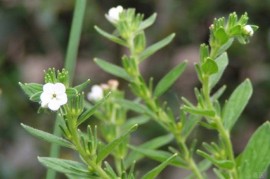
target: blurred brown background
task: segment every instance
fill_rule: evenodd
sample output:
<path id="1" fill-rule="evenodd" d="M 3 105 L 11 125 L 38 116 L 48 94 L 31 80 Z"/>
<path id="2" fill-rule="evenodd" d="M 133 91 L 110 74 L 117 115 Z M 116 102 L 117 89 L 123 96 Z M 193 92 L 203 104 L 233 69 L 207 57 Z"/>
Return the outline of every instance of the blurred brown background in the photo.
<path id="1" fill-rule="evenodd" d="M 176 37 L 171 44 L 144 62 L 141 67 L 142 72 L 146 78 L 154 77 L 156 83 L 171 68 L 185 59 L 189 60 L 189 66 L 184 74 L 162 99 L 168 101 L 177 113 L 181 104 L 180 97 L 185 96 L 193 100 L 193 87 L 198 85 L 193 65 L 198 59 L 198 48 L 201 43 L 207 43 L 209 33 L 208 28 L 214 17 L 226 16 L 231 12 L 235 11 L 240 15 L 247 11 L 250 18 L 250 24 L 255 24 L 260 27 L 248 45 L 244 46 L 236 42 L 229 51 L 230 64 L 220 84 L 228 84 L 224 100 L 238 84 L 246 78 L 250 78 L 254 86 L 254 93 L 250 102 L 233 131 L 233 141 L 236 153 L 240 153 L 251 134 L 258 126 L 270 118 L 270 70 L 269 62 L 270 56 L 269 50 L 270 40 L 270 0 L 203 0 L 121 0 L 89 0 L 88 2 L 80 44 L 74 84 L 78 84 L 86 79 L 91 78 L 92 84 L 105 82 L 113 77 L 100 70 L 93 62 L 93 57 L 101 57 L 119 65 L 121 54 L 125 52 L 122 48 L 108 41 L 95 32 L 93 26 L 97 25 L 110 32 L 114 29 L 104 18 L 104 14 L 112 7 L 120 4 L 126 8 L 135 7 L 138 12 L 144 13 L 146 18 L 154 12 L 158 13 L 157 22 L 146 31 L 148 44 L 158 41 L 171 33 L 176 32 Z M 37 114 L 38 104 L 31 103 L 19 88 L 18 81 L 43 83 L 43 71 L 49 67 L 62 68 L 65 55 L 73 10 L 74 0 L 0 0 L 0 7 L 0 149 L 0 178 L 6 179 L 13 178 L 27 179 L 32 178 L 44 178 L 45 168 L 37 162 L 37 156 L 48 156 L 49 144 L 37 140 L 22 130 L 20 123 L 25 123 L 43 130 L 52 131 L 54 119 L 53 114 Z M 193 134 L 200 139 L 209 141 L 215 139 L 215 133 L 200 129 Z M 146 139 L 161 134 L 157 132 L 162 131 L 157 125 L 155 129 L 145 126 L 141 127 L 150 130 L 149 134 L 138 134 Z M 173 172 L 168 173 L 164 172 L 163 178 L 178 178 Z M 125 81 L 121 81 L 121 89 L 128 89 Z M 61 155 L 71 155 L 64 151 Z"/>

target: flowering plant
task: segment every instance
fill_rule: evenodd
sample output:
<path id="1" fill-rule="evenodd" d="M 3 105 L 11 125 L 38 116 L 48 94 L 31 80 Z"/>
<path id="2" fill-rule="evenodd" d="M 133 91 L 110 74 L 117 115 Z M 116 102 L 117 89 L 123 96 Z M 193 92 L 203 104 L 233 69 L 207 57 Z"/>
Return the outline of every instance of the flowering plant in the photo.
<path id="1" fill-rule="evenodd" d="M 122 66 L 118 66 L 99 58 L 95 58 L 96 64 L 105 71 L 128 82 L 136 99 L 132 100 L 125 99 L 124 92 L 119 89 L 117 80 L 110 80 L 107 84 L 93 85 L 91 91 L 87 96 L 90 102 L 84 101 L 84 92 L 90 80 L 72 88 L 70 81 L 74 68 L 67 64 L 67 70 L 57 71 L 50 69 L 45 73 L 45 85 L 20 83 L 21 87 L 31 100 L 41 104 L 41 110 L 57 111 L 57 127 L 61 129 L 61 135 L 52 134 L 21 124 L 25 129 L 33 135 L 49 142 L 72 149 L 79 154 L 81 162 L 53 157 L 38 157 L 39 161 L 47 167 L 66 174 L 70 178 L 87 178 L 130 179 L 137 178 L 150 179 L 155 178 L 168 166 L 183 168 L 190 171 L 188 178 L 208 178 L 206 172 L 211 167 L 218 178 L 241 179 L 256 177 L 263 174 L 270 163 L 270 155 L 268 155 L 270 147 L 270 125 L 268 121 L 256 130 L 241 155 L 235 156 L 231 140 L 231 130 L 247 104 L 252 94 L 252 84 L 248 78 L 236 88 L 225 103 L 220 100 L 220 96 L 225 92 L 226 86 L 214 90 L 229 62 L 227 53 L 227 49 L 231 46 L 234 40 L 238 40 L 241 44 L 247 44 L 258 27 L 254 25 L 248 25 L 248 14 L 243 14 L 239 19 L 235 12 L 230 14 L 228 19 L 223 18 L 215 19 L 210 28 L 210 35 L 209 44 L 201 44 L 200 49 L 200 58 L 195 67 L 201 87 L 194 90 L 197 101 L 195 105 L 186 98 L 182 97 L 183 104 L 180 109 L 179 115 L 175 115 L 167 104 L 161 105 L 159 97 L 165 93 L 175 82 L 185 70 L 187 61 L 182 62 L 170 71 L 154 86 L 152 78 L 147 82 L 140 73 L 139 64 L 172 41 L 175 34 L 170 35 L 148 47 L 146 42 L 145 29 L 152 25 L 156 19 L 156 13 L 144 20 L 142 14 L 136 13 L 135 9 L 125 9 L 120 6 L 109 10 L 105 17 L 115 28 L 114 33 L 109 33 L 96 26 L 97 32 L 106 38 L 126 48 L 129 53 L 122 55 Z M 146 124 L 149 120 L 153 120 L 166 130 L 168 134 L 150 140 L 138 146 L 133 145 L 130 139 L 133 132 L 141 125 Z M 190 146 L 187 142 L 188 138 L 197 125 L 217 132 L 217 142 L 199 144 L 204 148 L 197 147 L 195 138 Z M 140 176 L 136 175 L 135 163 L 143 158 L 149 158 L 160 163 L 154 168 Z M 80 127 L 82 123 L 86 123 L 92 115 L 101 121 L 101 125 L 88 124 L 84 133 Z M 130 118 L 127 114 L 128 110 L 135 112 L 137 116 Z M 79 0 L 75 10 L 82 5 Z M 194 157 L 196 155 L 201 156 L 200 160 Z M 164 146 L 169 146 L 168 150 L 164 150 Z M 81 20 L 76 16 L 75 21 Z M 55 175 L 48 175 L 49 179 Z M 108 156 L 112 157 L 109 163 Z M 80 30 L 73 33 L 79 34 Z M 79 42 L 75 40 L 70 43 Z"/>

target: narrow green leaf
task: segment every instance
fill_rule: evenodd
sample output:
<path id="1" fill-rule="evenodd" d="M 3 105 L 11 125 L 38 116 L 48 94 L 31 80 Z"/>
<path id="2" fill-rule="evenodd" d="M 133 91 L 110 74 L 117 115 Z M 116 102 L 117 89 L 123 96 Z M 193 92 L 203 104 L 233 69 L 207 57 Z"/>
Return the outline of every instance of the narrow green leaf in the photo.
<path id="1" fill-rule="evenodd" d="M 205 159 L 201 161 L 198 163 L 198 169 L 202 172 L 208 170 L 212 165 L 212 164 L 209 160 Z"/>
<path id="2" fill-rule="evenodd" d="M 207 170 L 212 166 L 212 163 L 207 159 L 203 159 L 205 160 L 200 161 L 197 166 L 198 166 L 199 171 L 202 173 Z M 186 179 L 192 179 L 196 178 L 195 174 L 192 174 L 188 176 L 187 175 Z"/>
<path id="3" fill-rule="evenodd" d="M 226 89 L 226 85 L 224 85 L 216 91 L 211 97 L 211 100 L 214 101 L 218 100 L 224 92 Z"/>
<path id="4" fill-rule="evenodd" d="M 218 72 L 218 66 L 215 61 L 210 58 L 207 58 L 205 62 L 202 64 L 202 68 L 201 68 L 204 74 L 206 74 L 210 75 L 214 74 Z"/>
<path id="5" fill-rule="evenodd" d="M 191 115 L 187 116 L 187 119 L 183 121 L 183 125 L 182 134 L 183 137 L 188 137 L 189 135 L 199 122 L 201 117 L 202 116 L 196 115 L 189 114 Z"/>
<path id="6" fill-rule="evenodd" d="M 34 102 L 40 102 L 41 100 L 40 101 L 40 96 L 42 93 L 42 91 L 36 93 L 30 97 L 30 100 Z"/>
<path id="7" fill-rule="evenodd" d="M 124 100 L 126 99 L 122 99 L 115 101 L 120 104 L 122 107 L 136 112 L 140 114 L 146 114 L 150 116 L 154 116 L 155 114 L 145 106 L 144 105 L 134 101 Z"/>
<path id="8" fill-rule="evenodd" d="M 263 125 L 259 127 L 251 137 L 248 143 L 243 152 L 237 159 L 237 166 L 239 173 L 240 178 L 249 178 L 254 175 L 254 178 L 260 178 L 266 170 L 267 168 L 270 164 L 270 157 L 269 153 L 270 147 L 270 122 L 268 121 L 263 124 Z"/>
<path id="9" fill-rule="evenodd" d="M 136 148 L 138 148 L 142 150 L 147 149 L 156 149 L 168 144 L 169 143 L 173 140 L 173 135 L 169 134 L 168 135 L 160 136 L 144 143 L 139 146 L 136 146 Z M 137 161 L 143 158 L 144 155 L 139 152 L 132 150 L 130 153 L 127 157 L 125 161 L 125 163 L 126 167 L 130 166 L 134 161 Z"/>
<path id="10" fill-rule="evenodd" d="M 166 74 L 158 83 L 154 91 L 154 96 L 157 97 L 161 96 L 162 94 L 168 90 L 180 76 L 186 68 L 187 62 L 183 62 L 178 65 Z"/>
<path id="11" fill-rule="evenodd" d="M 234 167 L 234 163 L 232 161 L 228 160 L 218 160 L 203 151 L 199 150 L 197 150 L 197 154 L 200 155 L 206 159 L 207 159 L 212 162 L 212 163 L 218 167 L 225 169 L 232 169 Z"/>
<path id="12" fill-rule="evenodd" d="M 94 26 L 95 30 L 101 35 L 110 40 L 118 44 L 123 46 L 127 46 L 126 42 L 123 40 L 113 35 L 112 35 L 109 33 L 99 28 L 98 26 Z"/>
<path id="13" fill-rule="evenodd" d="M 117 177 L 117 175 L 113 169 L 107 161 L 104 162 L 105 166 L 105 170 L 107 174 L 109 174 L 112 179 L 116 179 Z"/>
<path id="14" fill-rule="evenodd" d="M 218 67 L 218 71 L 217 73 L 210 76 L 210 88 L 213 88 L 217 83 L 220 79 L 224 72 L 224 71 L 226 68 L 228 64 L 228 58 L 227 53 L 224 53 L 218 57 L 215 61 Z"/>
<path id="15" fill-rule="evenodd" d="M 68 88 L 66 89 L 66 93 L 70 98 L 70 96 L 74 96 L 78 94 L 78 91 L 74 88 Z"/>
<path id="16" fill-rule="evenodd" d="M 24 129 L 31 134 L 36 137 L 46 141 L 48 142 L 55 143 L 59 145 L 73 149 L 74 149 L 74 148 L 73 144 L 66 140 L 62 138 L 51 134 L 37 129 L 31 127 L 24 124 L 21 124 Z"/>
<path id="17" fill-rule="evenodd" d="M 135 124 L 134 126 L 129 129 L 129 131 L 128 131 L 124 134 L 118 138 L 114 140 L 110 143 L 102 148 L 98 153 L 97 158 L 97 163 L 99 163 L 103 161 L 114 149 L 117 146 L 125 140 L 128 135 L 133 132 L 137 129 L 138 125 Z"/>
<path id="18" fill-rule="evenodd" d="M 30 97 L 34 95 L 39 92 L 42 92 L 43 90 L 43 85 L 35 83 L 28 83 L 22 84 L 24 83 L 19 82 L 19 84 L 22 89 L 28 97 Z"/>
<path id="19" fill-rule="evenodd" d="M 157 13 L 155 13 L 153 14 L 145 20 L 140 24 L 139 31 L 142 30 L 146 29 L 147 28 L 152 25 L 155 21 L 157 16 Z"/>
<path id="20" fill-rule="evenodd" d="M 222 171 L 220 171 L 216 168 L 213 169 L 214 172 L 218 178 L 219 179 L 226 179 L 226 177 L 220 172 Z"/>
<path id="21" fill-rule="evenodd" d="M 83 83 L 74 87 L 74 90 L 75 88 L 78 92 L 82 92 L 90 83 L 90 79 L 87 80 Z"/>
<path id="22" fill-rule="evenodd" d="M 203 62 L 204 62 L 204 61 L 208 56 L 209 58 L 209 46 L 205 44 L 201 44 L 200 47 L 200 61 Z"/>
<path id="23" fill-rule="evenodd" d="M 97 65 L 102 69 L 107 72 L 111 74 L 124 79 L 128 81 L 130 80 L 130 77 L 123 68 L 113 64 L 101 59 L 97 58 L 94 59 L 94 60 Z"/>
<path id="24" fill-rule="evenodd" d="M 90 172 L 87 168 L 87 166 L 86 166 L 81 163 L 69 160 L 60 159 L 56 158 L 46 157 L 38 157 L 39 162 L 40 162 L 45 166 L 52 169 L 62 173 L 78 177 L 86 177 L 90 178 L 95 174 Z"/>
<path id="25" fill-rule="evenodd" d="M 151 179 L 156 178 L 161 171 L 174 159 L 175 159 L 178 154 L 177 153 L 173 155 L 159 165 L 147 173 L 141 178 L 143 179 Z"/>
<path id="26" fill-rule="evenodd" d="M 192 108 L 187 106 L 183 106 L 182 109 L 185 111 L 195 115 L 200 115 L 214 117 L 215 115 L 215 111 L 211 110 L 200 109 L 196 108 Z"/>
<path id="27" fill-rule="evenodd" d="M 173 34 L 170 35 L 158 42 L 154 44 L 149 47 L 143 52 L 141 54 L 139 58 L 141 62 L 142 61 L 144 60 L 162 48 L 167 45 L 172 41 L 175 36 L 174 32 Z"/>
<path id="28" fill-rule="evenodd" d="M 125 130 L 136 124 L 140 125 L 146 123 L 150 120 L 150 117 L 145 115 L 139 115 L 141 116 L 137 116 L 129 119 L 121 126 L 121 131 Z"/>
<path id="29" fill-rule="evenodd" d="M 99 101 L 92 107 L 83 112 L 79 117 L 77 122 L 77 126 L 78 126 L 88 119 L 88 118 L 92 116 L 99 106 L 105 102 L 110 95 L 112 93 L 108 93 L 106 96 Z"/>
<path id="30" fill-rule="evenodd" d="M 203 78 L 203 75 L 202 70 L 199 64 L 195 64 L 195 68 L 198 78 L 202 83 L 203 79 L 202 81 Z"/>
<path id="31" fill-rule="evenodd" d="M 231 95 L 224 108 L 222 117 L 224 122 L 224 127 L 229 130 L 231 130 L 231 129 L 241 114 L 248 102 L 252 94 L 252 85 L 249 79 L 247 79 L 238 86 Z"/>
<path id="32" fill-rule="evenodd" d="M 149 149 L 147 148 L 139 148 L 135 146 L 129 146 L 132 150 L 136 151 L 152 159 L 157 161 L 162 162 L 169 158 L 171 155 L 171 153 L 165 151 Z M 185 168 L 187 167 L 184 161 L 179 157 L 178 157 L 170 161 L 170 165 L 176 166 L 179 167 Z"/>

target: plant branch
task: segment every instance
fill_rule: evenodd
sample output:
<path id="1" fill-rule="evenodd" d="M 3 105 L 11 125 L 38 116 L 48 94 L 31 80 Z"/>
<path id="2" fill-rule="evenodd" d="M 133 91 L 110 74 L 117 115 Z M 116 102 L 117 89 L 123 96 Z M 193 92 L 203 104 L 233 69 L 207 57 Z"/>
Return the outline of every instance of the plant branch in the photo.
<path id="1" fill-rule="evenodd" d="M 131 38 L 127 41 L 129 45 L 130 55 L 131 59 L 129 60 L 134 60 L 137 65 L 132 74 L 131 73 L 132 78 L 131 83 L 136 86 L 137 90 L 138 89 L 142 88 L 144 92 L 137 94 L 138 97 L 142 98 L 145 103 L 151 111 L 155 112 L 155 116 L 154 120 L 167 130 L 169 132 L 171 132 L 176 140 L 181 152 L 182 152 L 183 157 L 187 164 L 187 166 L 194 174 L 198 179 L 203 179 L 203 177 L 190 152 L 188 149 L 185 139 L 181 135 L 181 133 L 177 127 L 177 125 L 175 121 L 175 119 L 171 119 L 171 118 L 162 107 L 161 107 L 153 96 L 152 92 L 147 85 L 143 79 L 142 81 L 143 78 L 138 69 L 139 56 L 136 52 L 135 54 L 134 45 L 134 40 L 132 35 Z M 132 89 L 132 84 L 131 87 Z"/>
<path id="2" fill-rule="evenodd" d="M 72 21 L 71 31 L 66 56 L 65 63 L 64 67 L 68 70 L 69 74 L 69 82 L 72 83 L 72 81 L 74 74 L 76 61 L 76 57 L 78 52 L 78 45 L 79 43 L 82 26 L 83 19 L 85 11 L 86 4 L 86 0 L 76 0 L 75 8 Z M 50 153 L 50 157 L 58 157 L 60 149 L 59 145 L 55 143 L 54 142 L 51 146 Z M 54 129 L 53 134 L 59 136 L 61 135 L 61 131 L 59 127 L 59 121 L 61 117 L 58 114 L 54 125 Z M 56 175 L 56 172 L 48 168 L 46 176 L 46 179 L 54 179 Z"/>

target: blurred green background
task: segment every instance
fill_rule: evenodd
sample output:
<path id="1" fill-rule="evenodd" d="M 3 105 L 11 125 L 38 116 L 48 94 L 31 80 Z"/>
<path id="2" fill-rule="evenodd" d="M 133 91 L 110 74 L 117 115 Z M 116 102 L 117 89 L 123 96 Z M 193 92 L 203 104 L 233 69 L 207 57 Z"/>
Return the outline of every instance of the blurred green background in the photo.
<path id="1" fill-rule="evenodd" d="M 146 31 L 148 44 L 158 41 L 171 33 L 176 32 L 176 37 L 172 43 L 142 64 L 141 69 L 145 78 L 154 77 L 156 83 L 170 68 L 186 59 L 190 62 L 184 74 L 163 98 L 177 111 L 181 105 L 180 96 L 186 96 L 194 101 L 193 88 L 198 85 L 193 65 L 198 59 L 198 48 L 201 43 L 207 43 L 209 33 L 208 28 L 215 17 L 227 16 L 231 12 L 236 12 L 239 16 L 246 11 L 249 15 L 251 24 L 255 24 L 260 27 L 251 40 L 251 43 L 245 46 L 235 43 L 229 51 L 230 64 L 220 84 L 228 84 L 224 99 L 228 96 L 237 85 L 246 78 L 250 78 L 254 86 L 254 93 L 250 102 L 233 131 L 232 138 L 236 153 L 241 152 L 251 134 L 261 124 L 270 118 L 270 65 L 269 61 L 270 57 L 269 49 L 270 45 L 270 0 L 191 0 L 187 1 L 181 0 L 116 0 L 112 1 L 106 0 L 89 0 L 87 7 L 79 49 L 78 61 L 76 69 L 75 84 L 90 78 L 93 84 L 105 82 L 113 77 L 107 74 L 97 67 L 93 62 L 93 57 L 100 57 L 108 60 L 116 64 L 120 64 L 120 58 L 125 50 L 103 38 L 95 32 L 93 26 L 97 25 L 108 31 L 113 31 L 112 26 L 105 20 L 104 15 L 110 8 L 120 4 L 126 8 L 135 7 L 138 12 L 144 13 L 146 18 L 154 12 L 158 13 L 157 22 Z M 37 156 L 48 156 L 50 144 L 39 141 L 22 130 L 20 123 L 25 123 L 43 130 L 52 131 L 54 119 L 53 114 L 37 114 L 38 104 L 31 103 L 19 88 L 18 81 L 43 83 L 43 71 L 49 67 L 62 68 L 70 29 L 74 0 L 0 0 L 0 7 L 0 178 L 7 179 L 27 179 L 44 178 L 46 169 L 37 162 Z M 141 127 L 148 130 L 148 134 L 138 132 L 137 136 L 145 139 L 158 135 L 161 130 L 156 124 L 153 128 L 148 125 Z M 215 140 L 215 133 L 210 132 L 199 128 L 193 135 L 201 140 Z M 171 169 L 169 173 L 165 171 L 161 178 L 179 178 L 179 171 Z M 120 81 L 120 89 L 128 89 L 125 81 Z M 70 151 L 62 151 L 62 157 L 69 157 Z M 139 163 L 137 168 L 142 168 L 146 166 Z M 132 98 L 131 94 L 126 94 Z"/>

